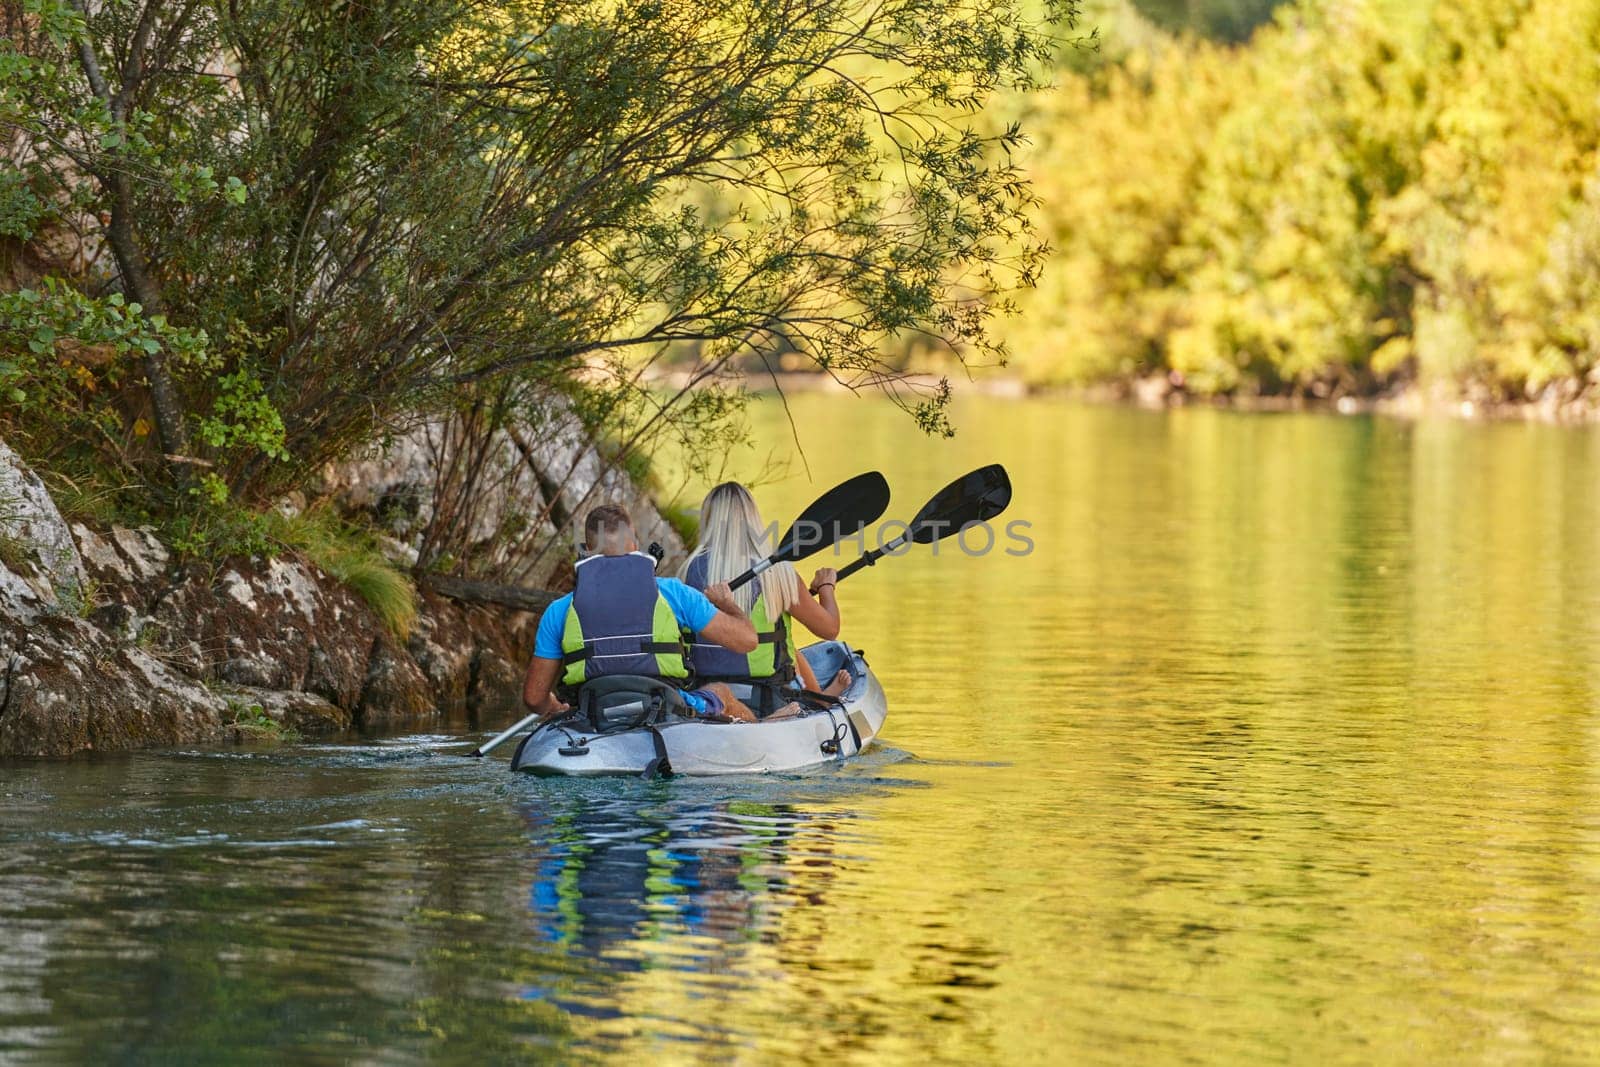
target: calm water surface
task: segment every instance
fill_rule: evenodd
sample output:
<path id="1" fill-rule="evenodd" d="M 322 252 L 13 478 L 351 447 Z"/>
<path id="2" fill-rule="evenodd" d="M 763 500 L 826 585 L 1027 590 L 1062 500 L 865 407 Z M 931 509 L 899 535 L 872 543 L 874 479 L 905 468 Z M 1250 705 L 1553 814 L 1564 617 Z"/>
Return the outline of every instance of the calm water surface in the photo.
<path id="1" fill-rule="evenodd" d="M 505 1058 L 943 1062 L 1600 1062 L 1600 433 L 1535 426 L 1094 409 L 1047 402 L 970 401 L 953 442 L 925 441 L 888 405 L 794 397 L 807 463 L 757 493 L 774 517 L 871 464 L 888 474 L 903 518 L 954 473 L 993 459 L 1007 463 L 1035 550 L 1025 558 L 921 549 L 855 577 L 843 589 L 847 636 L 866 649 L 892 700 L 883 746 L 864 759 L 813 776 L 776 780 L 580 783 L 513 779 L 501 762 L 457 759 L 471 738 L 437 735 L 0 767 L 0 1062 L 484 1062 Z M 734 470 L 754 471 L 785 446 L 787 428 L 769 408 L 761 447 L 734 456 Z"/>

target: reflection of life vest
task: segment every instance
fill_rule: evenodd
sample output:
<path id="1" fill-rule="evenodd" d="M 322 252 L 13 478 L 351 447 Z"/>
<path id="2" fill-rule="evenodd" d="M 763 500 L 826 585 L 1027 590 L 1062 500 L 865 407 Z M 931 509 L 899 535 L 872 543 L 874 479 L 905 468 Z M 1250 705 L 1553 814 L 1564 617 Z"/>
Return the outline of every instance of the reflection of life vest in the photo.
<path id="1" fill-rule="evenodd" d="M 563 685 L 576 686 L 600 676 L 624 674 L 670 679 L 689 676 L 680 624 L 656 585 L 653 557 L 637 552 L 617 556 L 594 555 L 578 562 L 576 569 L 576 584 L 562 634 Z"/>
<path id="2" fill-rule="evenodd" d="M 763 594 L 757 593 L 749 616 L 758 638 L 757 648 L 749 654 L 735 653 L 718 644 L 705 641 L 697 633 L 692 636 L 689 648 L 691 661 L 697 677 L 703 679 L 772 679 L 785 683 L 794 678 L 793 652 L 789 636 L 788 618 L 780 613 L 775 621 L 769 617 Z M 691 558 L 686 575 L 686 583 L 702 592 L 708 583 L 708 556 L 701 554 Z"/>

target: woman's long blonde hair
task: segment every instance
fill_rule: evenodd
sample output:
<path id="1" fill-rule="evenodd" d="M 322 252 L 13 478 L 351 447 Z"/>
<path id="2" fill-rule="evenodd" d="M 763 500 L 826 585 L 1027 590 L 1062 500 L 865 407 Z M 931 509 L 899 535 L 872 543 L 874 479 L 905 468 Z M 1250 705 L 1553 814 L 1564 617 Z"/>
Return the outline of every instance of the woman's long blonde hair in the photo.
<path id="1" fill-rule="evenodd" d="M 774 550 L 772 539 L 748 490 L 738 482 L 726 482 L 712 488 L 701 505 L 699 544 L 681 569 L 681 576 L 687 576 L 690 564 L 698 557 L 706 556 L 706 585 L 731 580 L 749 569 L 751 565 L 770 556 Z M 756 579 L 735 591 L 735 597 L 746 613 L 751 610 L 758 591 L 764 598 L 769 618 L 776 620 L 779 615 L 787 612 L 800 597 L 800 579 L 792 563 L 775 564 Z"/>

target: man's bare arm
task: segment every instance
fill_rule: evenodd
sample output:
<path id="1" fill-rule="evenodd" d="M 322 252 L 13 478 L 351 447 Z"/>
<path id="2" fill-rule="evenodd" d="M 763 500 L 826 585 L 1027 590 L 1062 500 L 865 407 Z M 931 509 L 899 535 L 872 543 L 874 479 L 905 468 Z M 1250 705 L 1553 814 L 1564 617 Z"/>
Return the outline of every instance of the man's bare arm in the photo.
<path id="1" fill-rule="evenodd" d="M 568 707 L 556 699 L 552 691 L 561 666 L 560 661 L 536 656 L 531 659 L 524 683 L 523 694 L 524 703 L 532 710 L 549 717 Z"/>
<path id="2" fill-rule="evenodd" d="M 759 643 L 753 624 L 735 599 L 727 583 L 716 583 L 705 589 L 705 595 L 718 610 L 718 614 L 700 631 L 703 637 L 736 653 L 746 654 L 755 650 Z"/>

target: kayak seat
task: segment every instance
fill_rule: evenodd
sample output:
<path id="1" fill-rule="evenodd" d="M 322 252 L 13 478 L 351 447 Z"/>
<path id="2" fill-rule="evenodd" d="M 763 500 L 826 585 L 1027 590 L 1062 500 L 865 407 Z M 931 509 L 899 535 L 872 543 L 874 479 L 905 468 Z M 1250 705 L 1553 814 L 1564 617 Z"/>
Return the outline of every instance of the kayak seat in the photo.
<path id="1" fill-rule="evenodd" d="M 568 719 L 581 728 L 596 734 L 603 734 L 692 716 L 681 691 L 670 683 L 649 676 L 609 675 L 588 681 L 578 688 L 573 710 Z"/>
<path id="2" fill-rule="evenodd" d="M 802 651 L 821 685 L 826 685 L 841 669 L 849 671 L 853 679 L 858 675 L 856 663 L 847 645 L 839 641 L 830 641 L 810 646 Z"/>

